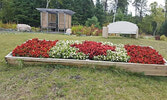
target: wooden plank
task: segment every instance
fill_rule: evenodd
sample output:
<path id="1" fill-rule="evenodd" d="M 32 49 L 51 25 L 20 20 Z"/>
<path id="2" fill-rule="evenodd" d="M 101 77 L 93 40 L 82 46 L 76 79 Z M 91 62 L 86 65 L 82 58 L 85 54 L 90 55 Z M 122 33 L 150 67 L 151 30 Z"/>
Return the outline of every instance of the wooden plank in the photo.
<path id="1" fill-rule="evenodd" d="M 20 61 L 23 61 L 25 65 L 26 64 L 32 65 L 36 64 L 34 65 L 45 64 L 58 64 L 72 66 L 82 67 L 85 66 L 94 67 L 107 68 L 112 66 L 116 66 L 118 68 L 124 69 L 128 71 L 135 72 L 145 73 L 145 75 L 158 76 L 167 76 L 167 65 L 163 65 L 149 64 L 138 64 L 132 63 L 116 62 L 102 61 L 86 60 L 82 60 L 68 59 L 64 59 L 48 58 L 41 58 L 25 57 L 13 57 L 10 52 L 5 58 L 7 62 L 7 63 L 15 65 L 19 65 Z"/>

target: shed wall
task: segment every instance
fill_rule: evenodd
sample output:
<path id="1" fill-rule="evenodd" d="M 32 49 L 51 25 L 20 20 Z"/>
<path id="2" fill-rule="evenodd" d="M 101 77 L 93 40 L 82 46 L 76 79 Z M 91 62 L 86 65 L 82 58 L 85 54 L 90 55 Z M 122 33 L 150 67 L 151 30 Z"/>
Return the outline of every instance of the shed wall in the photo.
<path id="1" fill-rule="evenodd" d="M 43 28 L 47 28 L 48 26 L 48 13 L 46 12 L 41 12 L 41 27 Z"/>
<path id="2" fill-rule="evenodd" d="M 72 23 L 71 19 L 72 21 L 71 17 L 72 19 L 71 15 L 62 13 L 59 13 L 58 16 L 55 14 L 50 14 L 46 12 L 41 12 L 41 27 L 44 28 L 57 28 L 56 26 L 58 25 L 58 27 L 60 30 L 64 30 L 64 27 L 66 29 L 71 28 L 71 21 Z"/>

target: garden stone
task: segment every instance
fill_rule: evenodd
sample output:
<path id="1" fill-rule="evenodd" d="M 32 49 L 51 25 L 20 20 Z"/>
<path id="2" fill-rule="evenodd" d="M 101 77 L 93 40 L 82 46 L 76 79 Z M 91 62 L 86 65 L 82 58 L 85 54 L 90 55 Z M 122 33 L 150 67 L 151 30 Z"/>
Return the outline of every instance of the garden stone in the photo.
<path id="1" fill-rule="evenodd" d="M 31 30 L 31 26 L 30 26 L 26 24 L 17 24 L 17 31 L 19 31 L 26 32 L 24 31 L 30 32 Z"/>

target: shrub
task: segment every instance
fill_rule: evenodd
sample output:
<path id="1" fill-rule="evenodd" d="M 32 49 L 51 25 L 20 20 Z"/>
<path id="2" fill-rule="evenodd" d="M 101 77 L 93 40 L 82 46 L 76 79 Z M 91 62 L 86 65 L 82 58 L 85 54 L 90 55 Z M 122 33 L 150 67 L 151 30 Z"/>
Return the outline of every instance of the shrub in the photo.
<path id="1" fill-rule="evenodd" d="M 81 35 L 92 36 L 90 35 L 94 36 L 98 36 L 102 35 L 102 30 L 98 28 L 97 28 L 93 25 L 90 26 L 92 27 L 88 27 L 84 26 L 85 27 L 81 26 L 73 26 L 72 29 L 72 34 L 79 36 Z"/>
<path id="2" fill-rule="evenodd" d="M 82 35 L 83 34 L 87 36 L 90 36 L 91 34 L 91 27 L 83 27 L 82 31 Z"/>
<path id="3" fill-rule="evenodd" d="M 91 35 L 95 36 L 99 36 L 102 35 L 102 30 L 98 28 L 96 28 L 93 24 L 91 27 Z"/>
<path id="4" fill-rule="evenodd" d="M 160 40 L 165 41 L 166 40 L 166 36 L 164 35 L 163 34 L 160 38 Z"/>
<path id="5" fill-rule="evenodd" d="M 35 27 L 31 27 L 31 30 L 34 32 L 40 32 L 40 28 Z"/>
<path id="6" fill-rule="evenodd" d="M 83 28 L 84 27 L 79 25 L 77 26 L 73 26 L 72 29 L 72 34 L 75 34 L 76 36 L 77 32 L 81 32 L 81 31 Z"/>
<path id="7" fill-rule="evenodd" d="M 0 21 L 0 28 L 9 29 L 16 29 L 17 28 L 17 24 L 13 23 L 7 23 L 5 24 L 1 22 L 3 21 Z"/>

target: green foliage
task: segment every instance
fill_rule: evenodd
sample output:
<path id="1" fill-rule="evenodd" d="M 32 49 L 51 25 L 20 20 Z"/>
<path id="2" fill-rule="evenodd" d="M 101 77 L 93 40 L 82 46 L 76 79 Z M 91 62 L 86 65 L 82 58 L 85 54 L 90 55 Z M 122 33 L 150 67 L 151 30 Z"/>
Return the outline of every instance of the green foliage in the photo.
<path id="1" fill-rule="evenodd" d="M 40 28 L 36 27 L 31 27 L 31 30 L 34 32 L 40 32 Z"/>
<path id="2" fill-rule="evenodd" d="M 125 16 L 121 9 L 119 8 L 116 15 L 116 20 L 119 21 L 123 21 Z"/>
<path id="3" fill-rule="evenodd" d="M 155 24 L 154 23 L 155 27 L 154 25 L 155 28 L 154 29 L 154 35 L 155 37 L 156 33 L 160 31 L 161 26 L 165 20 L 165 15 L 163 11 L 163 8 L 159 7 L 158 6 L 157 2 L 155 2 L 150 5 L 151 9 L 151 13 L 152 19 Z"/>
<path id="4" fill-rule="evenodd" d="M 139 22 L 141 23 L 140 28 L 142 31 L 140 31 L 148 34 L 152 34 L 153 30 L 152 21 L 153 21 L 151 16 L 148 16 L 148 15 L 144 17 L 142 21 L 143 22 Z"/>
<path id="5" fill-rule="evenodd" d="M 88 18 L 88 19 L 85 24 L 88 28 L 89 27 L 93 25 L 97 28 L 100 28 L 98 20 L 96 16 L 91 17 L 93 18 Z"/>
<path id="6" fill-rule="evenodd" d="M 72 19 L 73 17 L 73 25 L 79 25 L 77 24 L 84 25 L 87 19 L 87 18 L 91 18 L 94 14 L 94 2 L 93 4 L 92 0 L 70 0 L 69 3 L 63 3 L 63 4 L 61 8 L 63 9 L 67 8 L 65 9 L 70 9 L 76 12 L 73 16 Z M 69 0 L 63 0 L 67 2 Z"/>
<path id="7" fill-rule="evenodd" d="M 72 28 L 72 32 L 73 34 L 77 34 L 77 33 L 81 32 L 81 31 L 83 27 L 84 26 L 79 25 L 77 26 L 73 26 Z"/>
<path id="8" fill-rule="evenodd" d="M 0 10 L 0 17 L 1 19 L 0 20 L 4 21 L 2 22 L 5 23 L 9 23 L 15 21 L 13 19 L 14 13 L 14 9 L 12 8 L 13 2 L 13 0 L 2 0 L 1 2 L 2 8 Z M 9 12 L 10 12 L 10 13 L 9 14 Z"/>
<path id="9" fill-rule="evenodd" d="M 167 36 L 167 19 L 162 25 L 160 30 L 160 34 L 163 35 L 163 34 Z"/>
<path id="10" fill-rule="evenodd" d="M 91 27 L 83 27 L 82 32 L 82 34 L 89 36 L 91 35 Z"/>
<path id="11" fill-rule="evenodd" d="M 79 36 L 81 35 L 92 36 L 100 36 L 102 34 L 102 30 L 98 28 L 97 28 L 93 25 L 90 26 L 92 27 L 88 27 L 84 26 L 85 27 L 78 25 L 80 26 L 73 26 L 72 29 L 72 34 Z"/>
<path id="12" fill-rule="evenodd" d="M 106 17 L 106 12 L 104 10 L 103 4 L 99 1 L 101 0 L 96 0 L 96 5 L 94 11 L 94 16 L 96 16 L 98 20 L 100 26 L 102 26 L 104 23 L 106 18 L 105 15 Z"/>
<path id="13" fill-rule="evenodd" d="M 11 22 L 27 24 L 32 26 L 39 27 L 40 23 L 40 15 L 39 11 L 36 10 L 36 8 L 45 8 L 46 6 L 46 0 L 2 0 L 1 2 L 0 0 L 0 5 L 2 5 L 2 11 L 0 6 L 0 20 L 4 21 L 3 22 L 3 23 L 7 23 Z M 70 9 L 77 13 L 75 13 L 72 18 L 73 19 L 72 23 L 73 25 L 77 25 L 79 24 L 84 25 L 87 19 L 87 18 L 91 18 L 94 14 L 95 10 L 94 10 L 95 8 L 94 3 L 91 1 L 93 0 L 51 0 L 50 5 L 49 3 L 49 8 L 66 9 Z M 9 12 L 11 13 L 8 13 Z"/>
<path id="14" fill-rule="evenodd" d="M 128 12 L 128 4 L 129 6 L 128 0 L 118 0 L 118 7 L 121 11 L 122 12 L 125 14 L 129 13 Z"/>
<path id="15" fill-rule="evenodd" d="M 164 35 L 163 34 L 160 38 L 160 40 L 164 41 L 167 40 L 167 37 Z"/>
<path id="16" fill-rule="evenodd" d="M 37 12 L 36 8 L 40 8 L 44 7 L 46 0 L 3 0 L 3 4 L 2 8 L 1 13 L 2 14 L 1 19 L 3 22 L 4 23 L 8 23 L 13 22 L 17 23 L 26 24 L 33 26 L 39 26 L 40 24 L 40 15 L 38 11 Z"/>
<path id="17" fill-rule="evenodd" d="M 7 23 L 5 24 L 1 22 L 3 21 L 0 21 L 0 28 L 9 29 L 16 29 L 17 28 L 17 24 L 13 23 Z"/>

